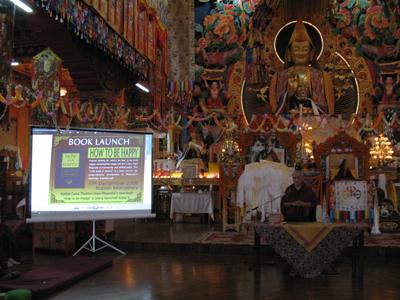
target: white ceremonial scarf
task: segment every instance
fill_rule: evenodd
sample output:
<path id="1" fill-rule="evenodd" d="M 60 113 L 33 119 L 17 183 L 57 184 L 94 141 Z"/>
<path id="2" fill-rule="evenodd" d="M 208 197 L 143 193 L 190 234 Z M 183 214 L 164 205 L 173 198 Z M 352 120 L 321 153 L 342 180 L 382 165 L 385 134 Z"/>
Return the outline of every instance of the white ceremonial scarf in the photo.
<path id="1" fill-rule="evenodd" d="M 248 212 L 257 209 L 261 211 L 261 221 L 264 221 L 267 214 L 272 214 L 280 213 L 280 201 L 285 190 L 292 182 L 292 178 L 293 168 L 290 168 L 283 164 L 269 161 L 264 161 L 259 163 L 254 163 L 246 165 L 244 171 L 239 179 L 237 189 L 237 205 L 242 208 L 245 203 L 248 211 Z"/>

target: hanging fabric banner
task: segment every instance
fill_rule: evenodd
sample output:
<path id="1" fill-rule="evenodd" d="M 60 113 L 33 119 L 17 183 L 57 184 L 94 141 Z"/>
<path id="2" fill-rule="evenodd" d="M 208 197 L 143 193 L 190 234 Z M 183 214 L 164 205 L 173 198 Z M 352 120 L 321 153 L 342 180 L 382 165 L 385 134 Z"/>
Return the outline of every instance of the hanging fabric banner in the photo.
<path id="1" fill-rule="evenodd" d="M 159 64 L 161 67 L 163 72 L 164 72 L 165 64 L 164 60 L 166 59 L 165 53 L 167 46 L 165 42 L 165 38 L 164 33 L 165 29 L 162 23 L 158 21 L 157 20 L 156 27 L 156 32 L 155 36 L 156 40 L 156 47 L 158 51 L 160 51 L 159 55 L 161 56 L 157 57 L 156 64 Z"/>
<path id="2" fill-rule="evenodd" d="M 155 11 L 149 14 L 148 23 L 148 29 L 147 48 L 147 56 L 151 62 L 155 63 L 156 57 L 155 53 L 156 43 L 156 18 Z"/>
<path id="3" fill-rule="evenodd" d="M 108 13 L 108 22 L 111 27 L 118 33 L 122 33 L 123 31 L 123 25 L 124 5 L 123 0 L 109 0 Z"/>
<path id="4" fill-rule="evenodd" d="M 139 17 L 143 25 L 144 36 L 143 37 L 143 52 L 146 57 L 148 57 L 148 42 L 147 44 L 148 36 L 148 22 L 149 24 L 148 17 L 148 9 L 147 2 L 144 0 L 143 0 L 144 8 L 143 12 L 141 12 Z"/>
<path id="5" fill-rule="evenodd" d="M 164 41 L 164 46 L 163 50 L 164 56 L 163 63 L 164 61 L 164 74 L 168 76 L 168 42 L 168 34 L 167 30 L 164 29 L 163 35 Z"/>
<path id="6" fill-rule="evenodd" d="M 161 98 L 161 103 L 165 103 L 166 99 L 167 83 L 167 76 L 166 74 L 162 74 L 162 86 L 161 93 L 162 91 Z"/>
<path id="7" fill-rule="evenodd" d="M 10 68 L 12 57 L 12 26 L 11 11 L 10 6 L 8 2 L 3 2 L 5 3 L 0 3 L 0 43 L 1 47 L 0 58 L 0 78 L 3 82 L 7 82 L 10 74 Z"/>
<path id="8" fill-rule="evenodd" d="M 96 11 L 97 9 L 100 5 L 100 0 L 91 0 L 91 3 L 90 3 L 93 7 Z"/>
<path id="9" fill-rule="evenodd" d="M 157 20 L 155 23 L 155 49 L 156 55 L 155 66 L 156 64 L 155 73 L 156 80 L 155 84 L 155 88 L 156 92 L 155 97 L 155 108 L 162 113 L 163 105 L 161 104 L 165 103 L 165 94 L 166 84 L 165 86 L 164 60 L 165 60 L 164 53 L 165 44 L 163 38 L 163 27 L 162 23 Z"/>
<path id="10" fill-rule="evenodd" d="M 141 54 L 146 56 L 147 44 L 146 46 L 147 34 L 147 11 L 146 2 L 143 0 L 138 0 L 138 4 L 139 8 L 137 21 L 138 23 L 138 30 L 137 49 Z"/>
<path id="11" fill-rule="evenodd" d="M 194 13 L 195 9 L 194 5 L 194 1 L 178 0 L 168 2 L 168 16 L 170 23 L 168 27 L 168 39 L 166 40 L 168 44 L 168 52 L 172 54 L 168 56 L 169 59 L 168 78 L 175 81 L 185 81 L 194 79 L 195 73 L 195 60 L 194 62 L 195 55 L 194 51 L 195 39 L 195 27 L 194 22 L 195 18 Z M 229 31 L 227 23 L 220 26 L 224 27 L 225 32 Z M 221 2 L 217 5 L 223 5 Z"/>
<path id="12" fill-rule="evenodd" d="M 100 15 L 102 17 L 106 20 L 107 20 L 108 12 L 108 1 L 106 0 L 94 0 L 93 2 L 93 6 L 94 8 Z"/>
<path id="13" fill-rule="evenodd" d="M 367 209 L 367 185 L 366 181 L 360 181 L 344 180 L 342 181 L 336 181 L 335 184 L 336 206 L 336 211 L 352 211 L 350 210 L 359 211 Z"/>
<path id="14" fill-rule="evenodd" d="M 124 37 L 131 46 L 135 46 L 135 11 L 134 13 L 136 1 L 134 0 L 125 0 L 124 5 L 125 6 L 124 11 Z"/>
<path id="15" fill-rule="evenodd" d="M 135 35 L 134 33 L 135 39 L 134 47 L 137 49 L 138 49 L 139 39 L 139 33 L 141 29 L 139 28 L 140 24 L 139 20 L 140 0 L 134 0 L 134 19 L 135 25 L 134 29 Z"/>

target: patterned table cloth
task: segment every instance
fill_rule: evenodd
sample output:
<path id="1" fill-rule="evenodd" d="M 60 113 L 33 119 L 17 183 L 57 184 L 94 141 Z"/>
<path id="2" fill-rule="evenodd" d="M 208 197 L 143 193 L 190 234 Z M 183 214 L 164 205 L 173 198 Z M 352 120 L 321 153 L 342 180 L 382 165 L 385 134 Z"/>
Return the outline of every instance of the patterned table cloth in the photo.
<path id="1" fill-rule="evenodd" d="M 260 238 L 265 238 L 267 242 L 274 250 L 278 254 L 290 265 L 292 269 L 302 277 L 307 278 L 311 278 L 320 275 L 323 270 L 329 267 L 342 252 L 346 248 L 353 242 L 353 275 L 360 272 L 360 252 L 363 245 L 363 240 L 364 230 L 368 228 L 367 224 L 359 223 L 354 224 L 326 224 L 325 226 L 330 227 L 327 233 L 312 250 L 309 251 L 295 239 L 283 224 L 253 224 L 255 232 L 255 247 L 259 247 L 260 242 Z M 291 224 L 290 227 L 296 227 L 296 224 Z"/>

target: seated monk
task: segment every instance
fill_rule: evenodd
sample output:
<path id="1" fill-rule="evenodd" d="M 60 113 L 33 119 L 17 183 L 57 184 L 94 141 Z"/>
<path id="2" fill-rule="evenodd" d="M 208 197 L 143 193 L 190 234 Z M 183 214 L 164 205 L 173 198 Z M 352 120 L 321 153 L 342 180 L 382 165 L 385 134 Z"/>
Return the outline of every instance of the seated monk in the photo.
<path id="1" fill-rule="evenodd" d="M 335 180 L 353 180 L 355 179 L 352 173 L 347 164 L 347 160 L 345 159 L 343 159 L 340 164 L 338 172 L 335 177 Z"/>
<path id="2" fill-rule="evenodd" d="M 307 186 L 304 182 L 304 176 L 301 170 L 297 170 L 292 174 L 294 183 L 287 188 L 283 197 L 281 201 L 281 211 L 284 217 L 284 221 L 311 222 L 316 221 L 316 214 L 317 198 L 314 192 L 311 187 Z"/>

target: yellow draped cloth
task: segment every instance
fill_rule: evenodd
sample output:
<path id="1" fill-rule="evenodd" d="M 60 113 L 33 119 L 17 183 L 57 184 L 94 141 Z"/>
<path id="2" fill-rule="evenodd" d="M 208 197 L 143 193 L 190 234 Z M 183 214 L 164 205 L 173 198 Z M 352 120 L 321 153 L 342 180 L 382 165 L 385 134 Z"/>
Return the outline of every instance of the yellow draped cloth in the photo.
<path id="1" fill-rule="evenodd" d="M 287 232 L 290 235 L 301 245 L 309 252 L 313 250 L 331 231 L 335 225 L 331 224 L 326 224 L 318 223 L 312 222 L 314 223 L 298 223 L 284 224 L 283 227 Z"/>

